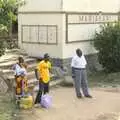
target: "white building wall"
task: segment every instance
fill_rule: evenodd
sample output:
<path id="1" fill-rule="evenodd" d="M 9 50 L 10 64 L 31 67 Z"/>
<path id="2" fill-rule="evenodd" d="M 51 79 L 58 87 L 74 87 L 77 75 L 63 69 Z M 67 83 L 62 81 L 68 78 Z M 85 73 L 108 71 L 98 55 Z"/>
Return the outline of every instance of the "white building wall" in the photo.
<path id="1" fill-rule="evenodd" d="M 88 12 L 100 12 L 98 11 L 107 12 L 118 12 L 120 9 L 120 0 L 63 0 L 63 10 L 66 11 L 73 11 Z"/>
<path id="2" fill-rule="evenodd" d="M 64 14 L 64 16 L 63 19 L 64 17 L 63 22 L 63 37 L 62 41 L 63 45 L 63 58 L 68 58 L 73 56 L 74 54 L 75 56 L 75 51 L 78 47 L 79 48 L 83 51 L 84 54 L 88 55 L 89 54 L 96 53 L 96 51 L 93 46 L 92 43 L 93 42 L 88 41 L 82 42 L 68 43 L 64 42 L 66 41 L 66 24 L 65 19 L 66 21 L 65 16 Z M 73 34 L 77 32 L 78 34 L 78 31 L 75 30 L 74 33 L 70 33 Z M 85 31 L 84 29 L 83 33 Z"/>
<path id="3" fill-rule="evenodd" d="M 41 56 L 45 53 L 47 52 L 48 53 L 52 56 L 50 57 L 55 57 L 55 58 L 57 57 L 62 58 L 62 15 L 60 14 L 19 14 L 19 43 L 20 47 L 24 49 L 29 55 L 34 56 Z M 57 36 L 58 34 L 57 38 L 58 42 L 57 45 L 45 44 L 40 44 L 22 43 L 21 32 L 22 32 L 21 30 L 21 26 L 23 25 L 57 25 Z"/>
<path id="4" fill-rule="evenodd" d="M 88 27 L 89 29 L 90 33 L 92 29 L 92 33 L 94 32 L 94 28 L 99 26 L 99 24 L 90 24 L 78 25 L 80 24 L 74 25 L 68 25 L 68 29 L 66 29 L 66 13 L 70 13 L 74 12 L 83 13 L 84 16 L 84 12 L 90 13 L 93 12 L 97 12 L 101 11 L 103 13 L 108 13 L 106 12 L 113 13 L 117 13 L 120 9 L 120 1 L 118 0 L 49 0 L 51 1 L 45 0 L 27 0 L 27 1 L 26 5 L 20 8 L 19 11 L 20 12 L 19 17 L 19 44 L 21 48 L 25 49 L 28 53 L 29 55 L 34 56 L 38 56 L 47 52 L 53 57 L 57 58 L 68 58 L 73 56 L 76 48 L 80 48 L 83 50 L 84 54 L 88 54 L 95 53 L 96 51 L 90 41 L 85 41 L 72 43 L 66 44 L 66 32 L 67 30 L 69 34 L 67 39 L 73 41 L 73 39 L 77 40 L 77 34 L 75 37 L 75 33 L 81 34 L 80 39 L 85 39 L 85 37 L 88 38 L 88 33 L 86 35 L 86 29 L 87 31 L 88 32 Z M 56 45 L 36 44 L 30 44 L 22 43 L 21 40 L 21 25 L 57 25 L 58 27 L 58 44 Z M 60 12 L 61 10 L 61 14 L 56 12 Z M 25 14 L 23 13 L 26 12 Z M 62 12 L 63 10 L 63 14 Z M 80 33 L 79 31 L 80 29 Z M 83 33 L 83 37 L 82 35 Z"/>
<path id="5" fill-rule="evenodd" d="M 27 11 L 25 12 L 32 11 L 60 11 L 62 8 L 62 0 L 49 0 L 51 1 L 45 0 L 25 0 L 26 2 L 27 3 L 18 10 L 21 11 Z"/>
<path id="6" fill-rule="evenodd" d="M 100 24 L 81 24 L 72 24 L 68 25 L 68 29 L 66 29 L 66 24 L 65 21 L 66 19 L 64 15 L 63 34 L 63 58 L 67 58 L 73 56 L 75 53 L 76 48 L 81 48 L 84 54 L 88 55 L 89 54 L 95 53 L 97 52 L 94 48 L 92 44 L 92 42 L 88 41 L 83 41 L 89 38 L 90 39 L 94 33 L 96 29 L 99 29 Z M 95 13 L 95 12 L 99 13 L 101 11 L 103 13 L 117 13 L 120 9 L 120 0 L 63 0 L 63 11 L 65 11 L 71 14 L 72 13 L 79 13 L 77 14 L 78 16 L 80 12 L 81 14 L 82 12 L 84 16 L 85 15 L 84 13 Z M 65 42 L 66 38 L 66 30 L 68 31 L 68 41 L 73 41 L 82 40 L 82 42 L 75 42 L 66 44 Z"/>

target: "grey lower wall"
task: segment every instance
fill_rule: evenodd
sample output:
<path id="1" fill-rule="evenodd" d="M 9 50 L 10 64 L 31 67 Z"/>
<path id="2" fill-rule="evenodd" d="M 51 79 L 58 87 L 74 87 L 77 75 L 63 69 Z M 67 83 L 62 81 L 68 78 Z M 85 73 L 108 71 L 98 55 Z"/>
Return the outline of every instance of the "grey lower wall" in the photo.
<path id="1" fill-rule="evenodd" d="M 86 56 L 85 56 L 88 64 L 87 65 L 87 69 L 88 73 L 90 73 L 103 70 L 102 65 L 100 65 L 98 61 L 98 57 L 97 54 L 91 54 Z"/>
<path id="2" fill-rule="evenodd" d="M 88 64 L 87 65 L 87 70 L 88 74 L 92 73 L 93 72 L 102 70 L 102 66 L 100 65 L 98 61 L 97 54 L 89 54 L 91 55 L 87 55 L 85 56 Z M 65 74 L 69 74 L 70 76 L 71 72 L 71 60 L 72 58 L 63 59 L 57 58 L 52 58 L 52 65 L 55 66 L 60 67 L 67 73 Z"/>

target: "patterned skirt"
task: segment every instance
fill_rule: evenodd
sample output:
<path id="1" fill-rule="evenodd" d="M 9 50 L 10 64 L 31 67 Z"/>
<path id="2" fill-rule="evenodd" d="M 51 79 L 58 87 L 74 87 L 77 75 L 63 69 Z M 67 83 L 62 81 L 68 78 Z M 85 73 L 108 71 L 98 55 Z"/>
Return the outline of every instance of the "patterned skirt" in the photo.
<path id="1" fill-rule="evenodd" d="M 28 92 L 27 78 L 26 76 L 15 76 L 16 84 L 16 95 L 22 95 L 24 93 Z"/>

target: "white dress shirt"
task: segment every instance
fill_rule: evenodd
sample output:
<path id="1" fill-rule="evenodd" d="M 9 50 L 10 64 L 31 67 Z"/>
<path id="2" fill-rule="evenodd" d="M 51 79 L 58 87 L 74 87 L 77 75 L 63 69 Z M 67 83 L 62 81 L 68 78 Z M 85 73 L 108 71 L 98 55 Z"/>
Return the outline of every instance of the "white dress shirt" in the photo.
<path id="1" fill-rule="evenodd" d="M 87 63 L 85 58 L 83 54 L 81 57 L 79 57 L 76 55 L 72 58 L 71 67 L 78 68 L 86 68 Z"/>

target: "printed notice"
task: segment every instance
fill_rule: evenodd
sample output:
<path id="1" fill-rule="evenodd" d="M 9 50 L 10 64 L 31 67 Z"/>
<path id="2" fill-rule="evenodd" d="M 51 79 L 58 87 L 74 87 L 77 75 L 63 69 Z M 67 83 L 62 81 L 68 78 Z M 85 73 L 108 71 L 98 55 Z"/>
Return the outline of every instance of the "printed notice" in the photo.
<path id="1" fill-rule="evenodd" d="M 48 43 L 53 43 L 53 44 L 57 42 L 57 27 L 55 26 L 49 26 L 48 29 Z"/>
<path id="2" fill-rule="evenodd" d="M 47 26 L 39 26 L 39 42 L 42 43 L 47 43 Z"/>
<path id="3" fill-rule="evenodd" d="M 85 23 L 90 23 L 88 24 L 93 23 L 98 23 L 113 22 L 118 21 L 118 15 L 100 15 L 102 14 L 98 15 L 100 14 L 96 15 L 88 15 L 90 14 L 86 15 L 82 15 L 78 14 L 77 15 L 75 14 L 73 15 L 68 15 L 68 24 L 76 24 L 80 23 L 78 24 L 82 23 L 80 24 Z"/>
<path id="4" fill-rule="evenodd" d="M 38 26 L 30 26 L 30 42 L 38 42 Z"/>
<path id="5" fill-rule="evenodd" d="M 52 44 L 56 44 L 57 42 L 57 26 L 55 25 L 23 25 L 22 28 L 22 40 L 23 42 L 34 43 L 39 44 L 37 43 L 50 44 L 48 43 Z"/>

